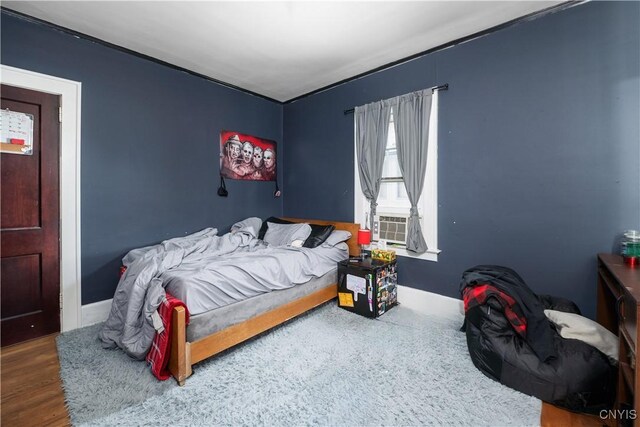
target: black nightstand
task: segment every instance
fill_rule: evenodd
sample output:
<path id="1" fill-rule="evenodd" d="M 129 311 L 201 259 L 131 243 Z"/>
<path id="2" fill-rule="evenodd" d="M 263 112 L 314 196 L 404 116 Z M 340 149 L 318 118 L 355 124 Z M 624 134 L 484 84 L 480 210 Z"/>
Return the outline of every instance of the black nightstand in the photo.
<path id="1" fill-rule="evenodd" d="M 362 260 L 352 259 L 338 262 L 338 303 L 341 308 L 368 317 L 374 318 L 381 315 L 397 304 L 397 269 L 396 260 L 389 262 L 366 258 Z"/>

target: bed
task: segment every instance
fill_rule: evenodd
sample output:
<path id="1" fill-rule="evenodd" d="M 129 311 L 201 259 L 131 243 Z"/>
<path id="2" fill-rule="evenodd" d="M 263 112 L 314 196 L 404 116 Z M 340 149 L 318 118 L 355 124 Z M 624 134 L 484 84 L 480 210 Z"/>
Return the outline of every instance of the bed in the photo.
<path id="1" fill-rule="evenodd" d="M 276 307 L 265 310 L 245 320 L 240 321 L 208 335 L 197 334 L 189 335 L 187 329 L 197 326 L 197 321 L 186 327 L 186 313 L 183 307 L 175 308 L 172 315 L 172 333 L 169 366 L 170 372 L 180 385 L 184 385 L 186 378 L 191 375 L 193 365 L 270 329 L 337 297 L 337 283 L 333 282 L 326 285 L 316 286 L 312 292 L 301 295 L 299 291 L 307 284 L 281 291 L 276 291 L 246 300 L 241 303 L 249 304 L 255 299 L 273 297 L 279 298 L 281 293 L 289 293 L 285 298 L 280 298 Z M 347 242 L 350 256 L 357 256 L 361 253 L 357 240 L 358 224 L 351 223 L 291 218 L 282 218 L 292 222 L 325 225 L 333 224 L 337 230 L 345 230 L 350 232 L 352 236 Z"/>
<path id="2" fill-rule="evenodd" d="M 185 306 L 179 306 L 165 312 L 163 321 L 166 326 L 170 316 L 170 326 L 166 334 L 169 339 L 169 355 L 168 368 L 170 373 L 180 385 L 184 385 L 186 378 L 192 374 L 192 366 L 205 359 L 221 352 L 274 327 L 336 297 L 337 293 L 337 269 L 301 284 L 260 294 L 207 311 L 201 307 L 192 310 L 195 299 L 190 300 L 187 294 L 182 296 L 191 313 L 190 320 Z M 351 223 L 291 218 L 281 218 L 292 223 L 310 223 L 320 225 L 333 225 L 335 229 L 351 232 L 351 237 L 343 243 L 342 255 L 358 256 L 361 250 L 357 242 L 358 224 Z M 173 294 L 170 277 L 174 267 L 154 278 Z M 155 291 L 151 288 L 145 291 L 145 302 L 140 305 L 139 310 L 143 312 L 148 308 L 144 305 L 154 298 Z M 218 267 L 211 267 L 210 273 L 223 274 Z M 232 254 L 228 263 L 235 267 L 235 262 Z M 113 300 L 125 298 L 117 292 Z M 102 334 L 108 335 L 107 328 L 103 328 Z M 124 322 L 127 326 L 132 322 L 127 318 Z M 286 256 L 295 259 L 296 253 Z M 264 264 L 269 266 L 269 260 L 265 259 Z M 116 340 L 107 340 L 101 335 L 103 342 Z M 115 303 L 111 311 L 117 310 Z M 263 264 L 262 258 L 259 263 L 261 268 Z M 142 253 L 148 248 L 141 248 Z"/>

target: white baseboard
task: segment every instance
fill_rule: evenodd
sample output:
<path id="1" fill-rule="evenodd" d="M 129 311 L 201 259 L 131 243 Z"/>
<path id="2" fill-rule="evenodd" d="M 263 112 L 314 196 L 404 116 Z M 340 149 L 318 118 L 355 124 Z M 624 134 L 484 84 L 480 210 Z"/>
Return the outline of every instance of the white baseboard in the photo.
<path id="1" fill-rule="evenodd" d="M 458 317 L 465 314 L 462 300 L 457 299 L 405 286 L 398 285 L 398 302 L 404 307 L 412 309 L 421 313 L 426 314 L 450 317 Z"/>
<path id="2" fill-rule="evenodd" d="M 112 299 L 108 299 L 110 300 L 105 300 L 94 303 L 83 305 L 81 309 L 82 317 L 82 327 L 87 326 L 101 322 L 105 321 L 108 317 L 111 307 L 112 303 Z"/>

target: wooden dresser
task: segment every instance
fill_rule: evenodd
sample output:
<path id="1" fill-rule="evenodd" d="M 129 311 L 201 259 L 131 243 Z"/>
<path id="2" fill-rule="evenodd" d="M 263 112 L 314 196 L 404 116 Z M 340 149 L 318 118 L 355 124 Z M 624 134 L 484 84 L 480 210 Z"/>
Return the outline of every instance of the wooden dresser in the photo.
<path id="1" fill-rule="evenodd" d="M 619 425 L 640 427 L 640 392 L 640 370 L 637 366 L 636 359 L 638 352 L 638 328 L 640 293 L 640 267 L 632 268 L 625 264 L 621 256 L 612 254 L 598 254 L 597 314 L 597 321 L 613 332 L 618 335 L 620 345 L 618 383 L 615 414 L 610 414 L 608 418 L 614 418 Z"/>

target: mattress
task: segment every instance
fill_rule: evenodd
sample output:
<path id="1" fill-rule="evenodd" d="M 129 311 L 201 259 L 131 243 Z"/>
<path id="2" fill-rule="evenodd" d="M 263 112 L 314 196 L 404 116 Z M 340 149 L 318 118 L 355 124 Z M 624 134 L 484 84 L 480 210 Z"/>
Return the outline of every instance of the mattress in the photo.
<path id="1" fill-rule="evenodd" d="M 315 292 L 337 282 L 337 267 L 320 277 L 314 278 L 307 282 L 290 288 L 265 293 L 213 310 L 192 316 L 187 331 L 187 341 L 192 342 L 236 324 L 244 321 Z"/>

